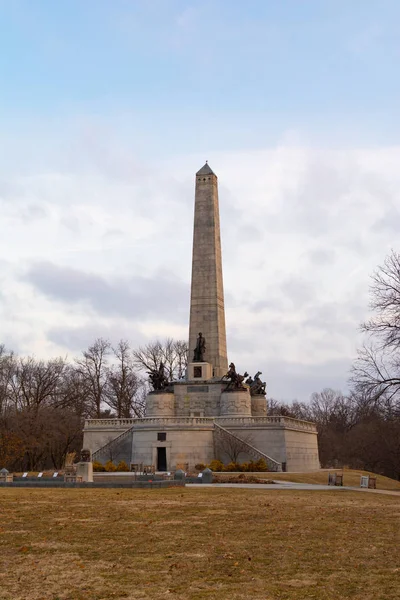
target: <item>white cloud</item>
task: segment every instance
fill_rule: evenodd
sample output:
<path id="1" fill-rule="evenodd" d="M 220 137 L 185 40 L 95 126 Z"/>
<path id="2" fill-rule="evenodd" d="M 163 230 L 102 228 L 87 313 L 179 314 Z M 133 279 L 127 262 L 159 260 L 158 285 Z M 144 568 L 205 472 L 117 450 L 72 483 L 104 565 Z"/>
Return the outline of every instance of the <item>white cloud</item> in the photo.
<path id="1" fill-rule="evenodd" d="M 367 314 L 369 275 L 392 247 L 397 247 L 397 230 L 394 226 L 400 207 L 399 147 L 328 150 L 303 146 L 283 144 L 275 148 L 248 152 L 215 152 L 207 157 L 219 178 L 223 252 L 229 354 L 241 370 L 263 370 L 271 396 L 304 399 L 324 384 L 344 388 L 359 337 L 358 324 Z M 139 161 L 125 143 L 101 144 L 101 133 L 95 144 L 81 139 L 76 143 L 72 159 L 69 150 L 53 155 L 50 168 L 27 174 L 27 163 L 21 162 L 19 169 L 0 171 L 0 250 L 2 258 L 0 310 L 3 342 L 21 352 L 45 357 L 68 353 L 77 354 L 77 345 L 91 342 L 90 337 L 129 337 L 133 346 L 155 337 L 186 336 L 189 304 L 194 174 L 206 158 L 197 156 L 170 156 L 168 161 Z M 36 267 L 45 264 L 45 282 Z M 144 317 L 143 306 L 150 310 Z"/>

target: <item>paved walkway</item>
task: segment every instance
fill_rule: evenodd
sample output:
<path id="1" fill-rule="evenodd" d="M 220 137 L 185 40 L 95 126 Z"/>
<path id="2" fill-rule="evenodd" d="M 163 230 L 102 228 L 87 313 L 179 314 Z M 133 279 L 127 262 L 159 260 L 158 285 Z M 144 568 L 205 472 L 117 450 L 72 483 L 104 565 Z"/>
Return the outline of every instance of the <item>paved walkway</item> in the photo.
<path id="1" fill-rule="evenodd" d="M 217 487 L 232 488 L 255 489 L 263 489 L 280 490 L 284 489 L 301 490 L 343 490 L 348 488 L 342 487 L 336 487 L 324 485 L 307 484 L 287 482 L 278 482 L 275 484 L 271 484 L 237 483 L 228 483 L 198 484 L 197 483 L 191 484 L 186 483 L 186 487 Z"/>
<path id="2" fill-rule="evenodd" d="M 334 486 L 311 484 L 278 481 L 274 484 L 237 484 L 233 483 L 197 484 L 186 484 L 186 487 L 219 487 L 232 488 L 255 489 L 286 490 L 300 491 L 305 490 L 310 491 L 353 491 L 373 493 L 383 494 L 396 496 L 400 498 L 400 491 L 390 490 L 378 490 L 346 486 Z"/>

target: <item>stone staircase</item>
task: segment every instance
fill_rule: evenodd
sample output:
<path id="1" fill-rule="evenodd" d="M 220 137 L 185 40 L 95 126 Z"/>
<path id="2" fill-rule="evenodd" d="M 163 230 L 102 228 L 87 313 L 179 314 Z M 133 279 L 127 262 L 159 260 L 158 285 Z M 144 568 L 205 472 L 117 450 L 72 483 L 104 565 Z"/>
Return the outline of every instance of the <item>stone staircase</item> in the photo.
<path id="1" fill-rule="evenodd" d="M 215 422 L 214 423 L 214 431 L 216 435 L 226 439 L 228 442 L 230 441 L 238 443 L 244 449 L 241 450 L 256 460 L 263 459 L 266 463 L 269 471 L 278 472 L 282 471 L 282 464 L 267 455 L 252 445 L 235 434 L 234 434 Z"/>
<path id="2" fill-rule="evenodd" d="M 92 454 L 92 460 L 104 463 L 111 459 L 113 456 L 113 462 L 117 462 L 124 460 L 129 466 L 131 461 L 132 451 L 132 435 L 135 425 L 134 425 L 129 428 L 100 448 Z"/>

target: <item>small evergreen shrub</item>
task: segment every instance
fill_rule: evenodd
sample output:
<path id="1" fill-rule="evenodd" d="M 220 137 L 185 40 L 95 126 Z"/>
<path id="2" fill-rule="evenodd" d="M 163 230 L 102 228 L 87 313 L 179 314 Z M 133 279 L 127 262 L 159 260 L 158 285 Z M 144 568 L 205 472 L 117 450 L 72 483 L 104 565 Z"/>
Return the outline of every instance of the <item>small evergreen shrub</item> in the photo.
<path id="1" fill-rule="evenodd" d="M 121 472 L 129 472 L 129 467 L 125 461 L 123 460 L 121 460 L 116 467 L 116 471 Z"/>
<path id="2" fill-rule="evenodd" d="M 114 472 L 118 469 L 117 468 L 111 460 L 110 460 L 106 462 L 105 467 L 105 471 L 108 472 Z"/>
<path id="3" fill-rule="evenodd" d="M 260 459 L 256 461 L 245 462 L 241 464 L 240 463 L 231 461 L 230 463 L 225 465 L 219 460 L 214 460 L 210 462 L 209 467 L 213 472 L 264 472 L 268 471 L 267 465 L 264 459 Z M 199 464 L 194 467 L 198 470 L 204 470 L 205 465 Z"/>
<path id="4" fill-rule="evenodd" d="M 231 462 L 230 463 L 224 466 L 223 471 L 230 472 L 234 472 L 241 471 L 241 466 L 239 463 Z"/>
<path id="5" fill-rule="evenodd" d="M 213 476 L 213 483 L 250 483 L 269 484 L 273 484 L 274 481 L 267 479 L 260 479 L 253 475 L 241 473 L 240 475 L 228 476 L 230 475 L 222 475 L 218 474 Z"/>
<path id="6" fill-rule="evenodd" d="M 219 472 L 224 470 L 224 466 L 222 462 L 219 460 L 214 460 L 216 459 L 212 460 L 208 466 L 212 472 Z"/>
<path id="7" fill-rule="evenodd" d="M 93 464 L 93 471 L 96 472 L 103 472 L 106 470 L 104 465 L 101 463 L 97 461 L 94 461 Z"/>
<path id="8" fill-rule="evenodd" d="M 264 472 L 268 471 L 268 468 L 266 463 L 264 459 L 259 459 L 259 460 L 255 462 L 255 467 L 254 471 L 257 472 Z"/>

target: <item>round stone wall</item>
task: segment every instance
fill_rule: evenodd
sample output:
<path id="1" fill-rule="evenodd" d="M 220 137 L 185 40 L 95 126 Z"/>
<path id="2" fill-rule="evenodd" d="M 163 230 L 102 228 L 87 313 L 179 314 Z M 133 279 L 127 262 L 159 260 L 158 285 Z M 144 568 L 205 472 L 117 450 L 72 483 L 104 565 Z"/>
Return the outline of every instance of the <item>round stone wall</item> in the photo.
<path id="1" fill-rule="evenodd" d="M 266 397 L 262 395 L 251 396 L 251 413 L 253 417 L 263 416 L 267 416 L 267 404 Z"/>
<path id="2" fill-rule="evenodd" d="M 220 416 L 251 416 L 251 398 L 248 390 L 238 390 L 234 391 L 224 392 L 221 394 L 220 407 Z"/>
<path id="3" fill-rule="evenodd" d="M 173 393 L 149 393 L 146 399 L 146 417 L 171 417 L 175 416 L 175 399 Z"/>

